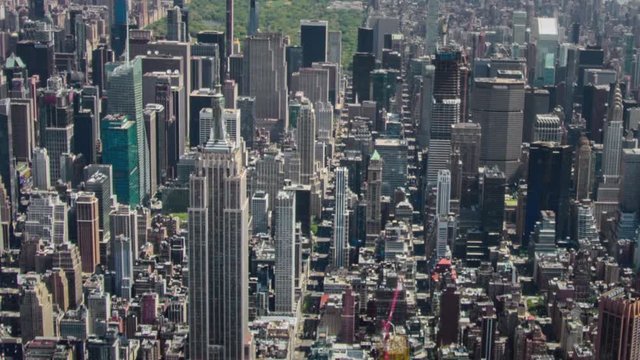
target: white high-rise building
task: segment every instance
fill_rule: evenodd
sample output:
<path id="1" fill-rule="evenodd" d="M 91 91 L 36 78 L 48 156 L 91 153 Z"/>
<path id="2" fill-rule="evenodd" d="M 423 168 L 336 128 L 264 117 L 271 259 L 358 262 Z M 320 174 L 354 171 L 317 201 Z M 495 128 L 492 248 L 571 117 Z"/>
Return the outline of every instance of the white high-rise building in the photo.
<path id="1" fill-rule="evenodd" d="M 50 161 L 47 149 L 45 148 L 34 148 L 33 153 L 32 179 L 33 187 L 42 190 L 47 190 L 51 187 L 50 178 Z"/>
<path id="2" fill-rule="evenodd" d="M 213 124 L 210 137 L 200 153 L 196 154 L 196 168 L 189 181 L 188 235 L 189 277 L 188 281 L 189 295 L 189 341 L 190 357 L 194 359 L 244 359 L 248 328 L 248 292 L 249 226 L 250 222 L 244 144 L 233 142 L 226 131 L 226 124 L 221 119 Z"/>
<path id="3" fill-rule="evenodd" d="M 613 100 L 613 105 L 609 110 L 604 134 L 603 149 L 603 158 L 602 162 L 603 175 L 606 177 L 616 177 L 620 175 L 620 166 L 622 154 L 623 127 L 622 120 L 623 111 L 622 102 L 622 95 L 619 86 L 616 84 Z"/>
<path id="4" fill-rule="evenodd" d="M 439 170 L 438 173 L 437 187 L 436 208 L 436 215 L 440 216 L 441 215 L 445 216 L 449 214 L 450 210 L 451 184 L 451 174 L 449 170 Z"/>
<path id="5" fill-rule="evenodd" d="M 295 313 L 295 290 L 294 285 L 295 277 L 295 234 L 296 230 L 295 223 L 295 194 L 291 192 L 280 191 L 277 196 L 276 201 L 275 236 L 276 263 L 275 270 L 275 309 L 276 313 L 291 314 Z"/>
<path id="6" fill-rule="evenodd" d="M 226 131 L 231 141 L 236 144 L 240 144 L 241 133 L 241 129 L 240 110 L 236 109 L 224 109 L 222 112 L 222 118 L 226 126 Z"/>
<path id="7" fill-rule="evenodd" d="M 310 184 L 315 172 L 315 160 L 316 118 L 313 104 L 306 98 L 302 98 L 297 123 L 297 145 L 300 156 L 300 162 L 301 166 L 300 173 L 300 178 L 301 184 L 306 185 Z"/>
<path id="8" fill-rule="evenodd" d="M 335 192 L 334 223 L 333 246 L 334 247 L 333 260 L 334 266 L 339 268 L 348 266 L 349 247 L 348 238 L 348 206 L 347 202 L 348 190 L 348 169 L 344 167 L 338 167 L 335 171 Z"/>
<path id="9" fill-rule="evenodd" d="M 198 145 L 205 145 L 209 137 L 213 121 L 214 121 L 213 116 L 213 112 L 212 108 L 203 108 L 199 114 L 199 138 Z"/>

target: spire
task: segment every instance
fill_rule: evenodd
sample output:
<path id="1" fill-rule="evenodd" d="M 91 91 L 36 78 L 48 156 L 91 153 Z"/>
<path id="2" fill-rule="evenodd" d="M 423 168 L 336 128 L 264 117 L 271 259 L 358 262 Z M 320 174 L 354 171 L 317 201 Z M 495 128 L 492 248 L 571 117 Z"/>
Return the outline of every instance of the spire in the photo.
<path id="1" fill-rule="evenodd" d="M 207 152 L 219 152 L 230 153 L 234 146 L 230 140 L 228 135 L 226 131 L 226 124 L 224 123 L 224 119 L 220 116 L 221 117 L 215 118 L 211 128 L 210 133 L 209 139 L 205 145 L 204 150 Z"/>

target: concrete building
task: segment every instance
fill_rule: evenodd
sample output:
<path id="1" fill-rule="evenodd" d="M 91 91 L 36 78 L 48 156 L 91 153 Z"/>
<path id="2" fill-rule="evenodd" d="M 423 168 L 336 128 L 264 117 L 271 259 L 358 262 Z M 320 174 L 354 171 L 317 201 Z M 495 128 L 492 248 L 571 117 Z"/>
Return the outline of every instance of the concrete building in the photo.
<path id="1" fill-rule="evenodd" d="M 524 82 L 520 80 L 501 78 L 477 78 L 475 82 L 472 99 L 471 109 L 473 120 L 481 125 L 482 135 L 482 140 L 480 160 L 481 164 L 488 166 L 496 165 L 504 172 L 507 179 L 512 179 L 519 166 L 519 162 L 521 151 L 524 102 Z"/>
<path id="2" fill-rule="evenodd" d="M 296 207 L 295 200 L 295 194 L 281 191 L 276 198 L 275 231 L 275 244 L 276 256 L 275 279 L 275 310 L 277 313 L 290 314 L 294 314 L 296 310 L 295 293 L 294 283 L 295 279 L 295 239 L 296 223 L 295 211 Z"/>

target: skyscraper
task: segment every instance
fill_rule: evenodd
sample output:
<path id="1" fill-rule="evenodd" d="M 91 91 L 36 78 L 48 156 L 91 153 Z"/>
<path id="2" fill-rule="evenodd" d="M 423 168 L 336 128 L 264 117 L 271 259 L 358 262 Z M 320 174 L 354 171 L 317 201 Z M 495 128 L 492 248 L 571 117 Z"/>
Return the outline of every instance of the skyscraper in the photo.
<path id="1" fill-rule="evenodd" d="M 316 118 L 313 105 L 306 97 L 300 100 L 301 104 L 297 122 L 297 145 L 300 156 L 301 167 L 300 172 L 301 184 L 305 185 L 310 184 L 315 172 L 315 152 Z"/>
<path id="2" fill-rule="evenodd" d="M 174 6 L 173 8 L 167 9 L 167 32 L 166 39 L 174 41 L 186 41 L 186 36 L 188 29 L 187 30 L 186 25 L 182 20 L 182 12 L 180 7 Z"/>
<path id="3" fill-rule="evenodd" d="M 489 166 L 497 165 L 508 179 L 512 178 L 519 166 L 519 160 L 521 152 L 524 100 L 524 82 L 520 80 L 499 78 L 476 78 L 474 84 L 472 111 L 474 121 L 480 123 L 482 131 L 482 140 L 480 160 L 482 164 Z"/>
<path id="4" fill-rule="evenodd" d="M 249 19 L 247 31 L 247 35 L 250 36 L 254 35 L 258 32 L 259 26 L 259 10 L 258 5 L 256 0 L 250 0 Z"/>
<path id="5" fill-rule="evenodd" d="M 248 327 L 248 249 L 249 221 L 246 172 L 244 161 L 243 145 L 232 142 L 226 133 L 225 125 L 221 119 L 212 128 L 210 139 L 198 155 L 195 172 L 190 179 L 189 226 L 189 292 L 190 356 L 195 359 L 243 359 Z"/>
<path id="6" fill-rule="evenodd" d="M 118 197 L 119 202 L 134 206 L 140 203 L 141 199 L 140 178 L 139 145 L 136 132 L 136 124 L 126 115 L 108 115 L 101 121 L 101 134 L 103 150 L 102 155 L 102 163 L 112 165 L 114 177 L 113 180 L 114 192 Z"/>
<path id="7" fill-rule="evenodd" d="M 38 275 L 28 275 L 23 284 L 23 292 L 20 302 L 20 317 L 22 341 L 25 343 L 33 339 L 37 336 L 54 336 L 53 305 L 52 298 L 45 284 L 40 279 Z"/>
<path id="8" fill-rule="evenodd" d="M 451 187 L 451 174 L 449 170 L 444 169 L 438 171 L 438 175 L 436 195 L 436 216 L 447 216 L 450 211 Z"/>
<path id="9" fill-rule="evenodd" d="M 313 62 L 325 62 L 327 59 L 328 33 L 328 22 L 324 20 L 300 20 L 300 43 L 303 49 L 303 59 L 302 66 L 306 68 L 311 67 Z"/>
<path id="10" fill-rule="evenodd" d="M 484 232 L 501 232 L 503 228 L 505 203 L 505 189 L 506 181 L 504 173 L 496 167 L 486 168 L 482 175 L 481 202 L 481 219 Z"/>
<path id="11" fill-rule="evenodd" d="M 50 161 L 48 153 L 46 148 L 35 148 L 33 152 L 32 159 L 32 183 L 35 188 L 42 190 L 47 190 L 51 187 L 50 176 Z"/>
<path id="12" fill-rule="evenodd" d="M 527 185 L 526 216 L 524 238 L 528 239 L 530 234 L 539 218 L 541 210 L 551 210 L 555 212 L 556 218 L 556 237 L 563 240 L 568 234 L 569 197 L 572 151 L 569 146 L 551 143 L 538 142 L 531 144 L 529 152 L 529 163 Z"/>
<path id="13" fill-rule="evenodd" d="M 275 309 L 276 313 L 292 314 L 296 311 L 295 306 L 295 291 L 294 287 L 295 275 L 295 234 L 296 230 L 295 223 L 295 194 L 291 192 L 280 191 L 276 199 L 275 230 L 275 248 L 276 252 L 275 283 Z"/>
<path id="14" fill-rule="evenodd" d="M 16 201 L 17 193 L 17 187 L 15 178 L 15 163 L 13 151 L 13 137 L 11 112 L 10 103 L 11 105 L 11 100 L 7 98 L 5 99 L 0 99 L 0 157 L 3 159 L 7 159 L 7 161 L 0 161 L 0 177 L 4 184 L 4 186 L 11 201 Z"/>
<path id="15" fill-rule="evenodd" d="M 226 59 L 233 54 L 234 40 L 234 0 L 226 0 L 226 20 L 225 25 L 226 25 L 225 29 L 226 43 L 226 53 L 224 54 L 225 62 L 229 61 Z"/>
<path id="16" fill-rule="evenodd" d="M 288 125 L 287 118 L 288 113 L 287 108 L 288 102 L 286 80 L 287 75 L 285 57 L 285 40 L 281 33 L 259 33 L 245 39 L 244 44 L 243 83 L 241 95 L 255 97 L 256 117 L 260 119 L 273 119 L 284 120 L 284 125 Z"/>
<path id="17" fill-rule="evenodd" d="M 98 200 L 94 194 L 89 192 L 80 192 L 76 200 L 76 215 L 77 237 L 82 263 L 82 271 L 86 273 L 93 273 L 100 261 L 99 236 L 99 211 Z"/>
<path id="18" fill-rule="evenodd" d="M 636 297 L 626 294 L 628 292 L 623 288 L 615 288 L 602 295 L 599 301 L 599 311 L 595 358 L 605 360 L 630 360 L 640 358 L 640 349 L 635 345 L 637 341 L 637 337 L 640 336 L 640 331 L 636 325 L 640 319 L 640 302 Z"/>
<path id="19" fill-rule="evenodd" d="M 378 236 L 382 228 L 381 219 L 382 178 L 384 165 L 380 155 L 375 149 L 369 161 L 369 165 L 367 171 L 367 196 L 366 219 L 366 233 L 367 237 L 371 236 L 373 238 Z"/>
<path id="20" fill-rule="evenodd" d="M 398 187 L 405 187 L 407 175 L 407 156 L 408 146 L 406 140 L 402 139 L 395 139 L 379 138 L 375 140 L 374 148 L 379 154 L 383 161 L 382 176 L 382 195 L 387 196 L 391 196 Z"/>
<path id="21" fill-rule="evenodd" d="M 333 265 L 337 268 L 347 268 L 349 264 L 349 251 L 348 228 L 349 224 L 348 217 L 348 178 L 349 174 L 347 169 L 343 167 L 338 167 L 335 171 L 335 193 L 333 245 Z"/>
<path id="22" fill-rule="evenodd" d="M 133 259 L 131 255 L 131 239 L 122 235 L 118 235 L 111 238 L 111 255 L 113 259 L 113 267 L 115 282 L 115 294 L 126 299 L 131 299 L 132 295 L 133 273 Z"/>
<path id="23" fill-rule="evenodd" d="M 579 147 L 576 152 L 575 163 L 575 169 L 574 173 L 575 179 L 576 199 L 579 200 L 590 198 L 594 183 L 595 169 L 595 161 L 589 141 L 585 136 L 581 137 Z"/>
<path id="24" fill-rule="evenodd" d="M 622 94 L 619 85 L 616 84 L 612 98 L 612 105 L 609 109 L 605 126 L 604 136 L 602 168 L 602 173 L 605 177 L 618 177 L 620 174 L 620 165 L 622 153 L 623 127 L 623 121 Z"/>
<path id="25" fill-rule="evenodd" d="M 149 195 L 150 185 L 149 162 L 149 152 L 144 129 L 144 111 L 142 97 L 142 66 L 140 58 L 136 58 L 115 68 L 109 79 L 108 96 L 109 96 L 108 109 L 108 113 L 114 115 L 119 114 L 126 115 L 129 121 L 134 122 L 135 134 L 135 143 L 137 146 L 137 154 L 130 154 L 131 158 L 137 160 L 137 164 L 139 174 L 137 177 L 139 184 L 137 187 L 140 197 L 133 202 L 129 199 L 131 205 L 135 205 L 144 199 Z M 114 167 L 114 174 L 117 173 Z"/>
<path id="26" fill-rule="evenodd" d="M 62 77 L 57 76 L 53 76 L 47 80 L 47 87 L 40 90 L 39 101 L 40 107 L 40 146 L 46 148 L 49 156 L 50 164 L 50 179 L 51 183 L 55 183 L 60 177 L 60 158 L 63 153 L 73 152 L 72 148 L 74 132 L 72 95 L 71 91 L 67 88 Z"/>

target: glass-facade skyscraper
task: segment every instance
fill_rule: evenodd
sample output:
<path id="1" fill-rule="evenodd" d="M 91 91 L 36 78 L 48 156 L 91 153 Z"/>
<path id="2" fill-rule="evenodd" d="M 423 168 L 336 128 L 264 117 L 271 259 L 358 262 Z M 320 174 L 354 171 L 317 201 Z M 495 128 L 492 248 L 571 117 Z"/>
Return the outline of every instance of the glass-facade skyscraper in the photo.
<path id="1" fill-rule="evenodd" d="M 144 125 L 144 112 L 142 96 L 142 67 L 140 59 L 135 59 L 129 62 L 121 64 L 114 69 L 109 78 L 108 87 L 108 113 L 114 115 L 121 114 L 126 115 L 129 120 L 135 123 L 135 139 L 134 143 L 138 145 L 136 155 L 138 157 L 139 183 L 137 187 L 139 194 L 137 202 L 128 202 L 131 206 L 136 205 L 141 201 L 148 197 L 150 189 L 149 160 L 149 151 L 146 139 Z M 103 147 L 103 159 L 105 150 Z"/>
<path id="2" fill-rule="evenodd" d="M 135 122 L 129 119 L 127 115 L 108 115 L 101 121 L 101 139 L 103 148 L 102 157 L 103 163 L 112 165 L 113 171 L 113 185 L 119 202 L 133 206 L 140 203 L 141 192 L 140 191 L 140 184 L 139 157 Z"/>

